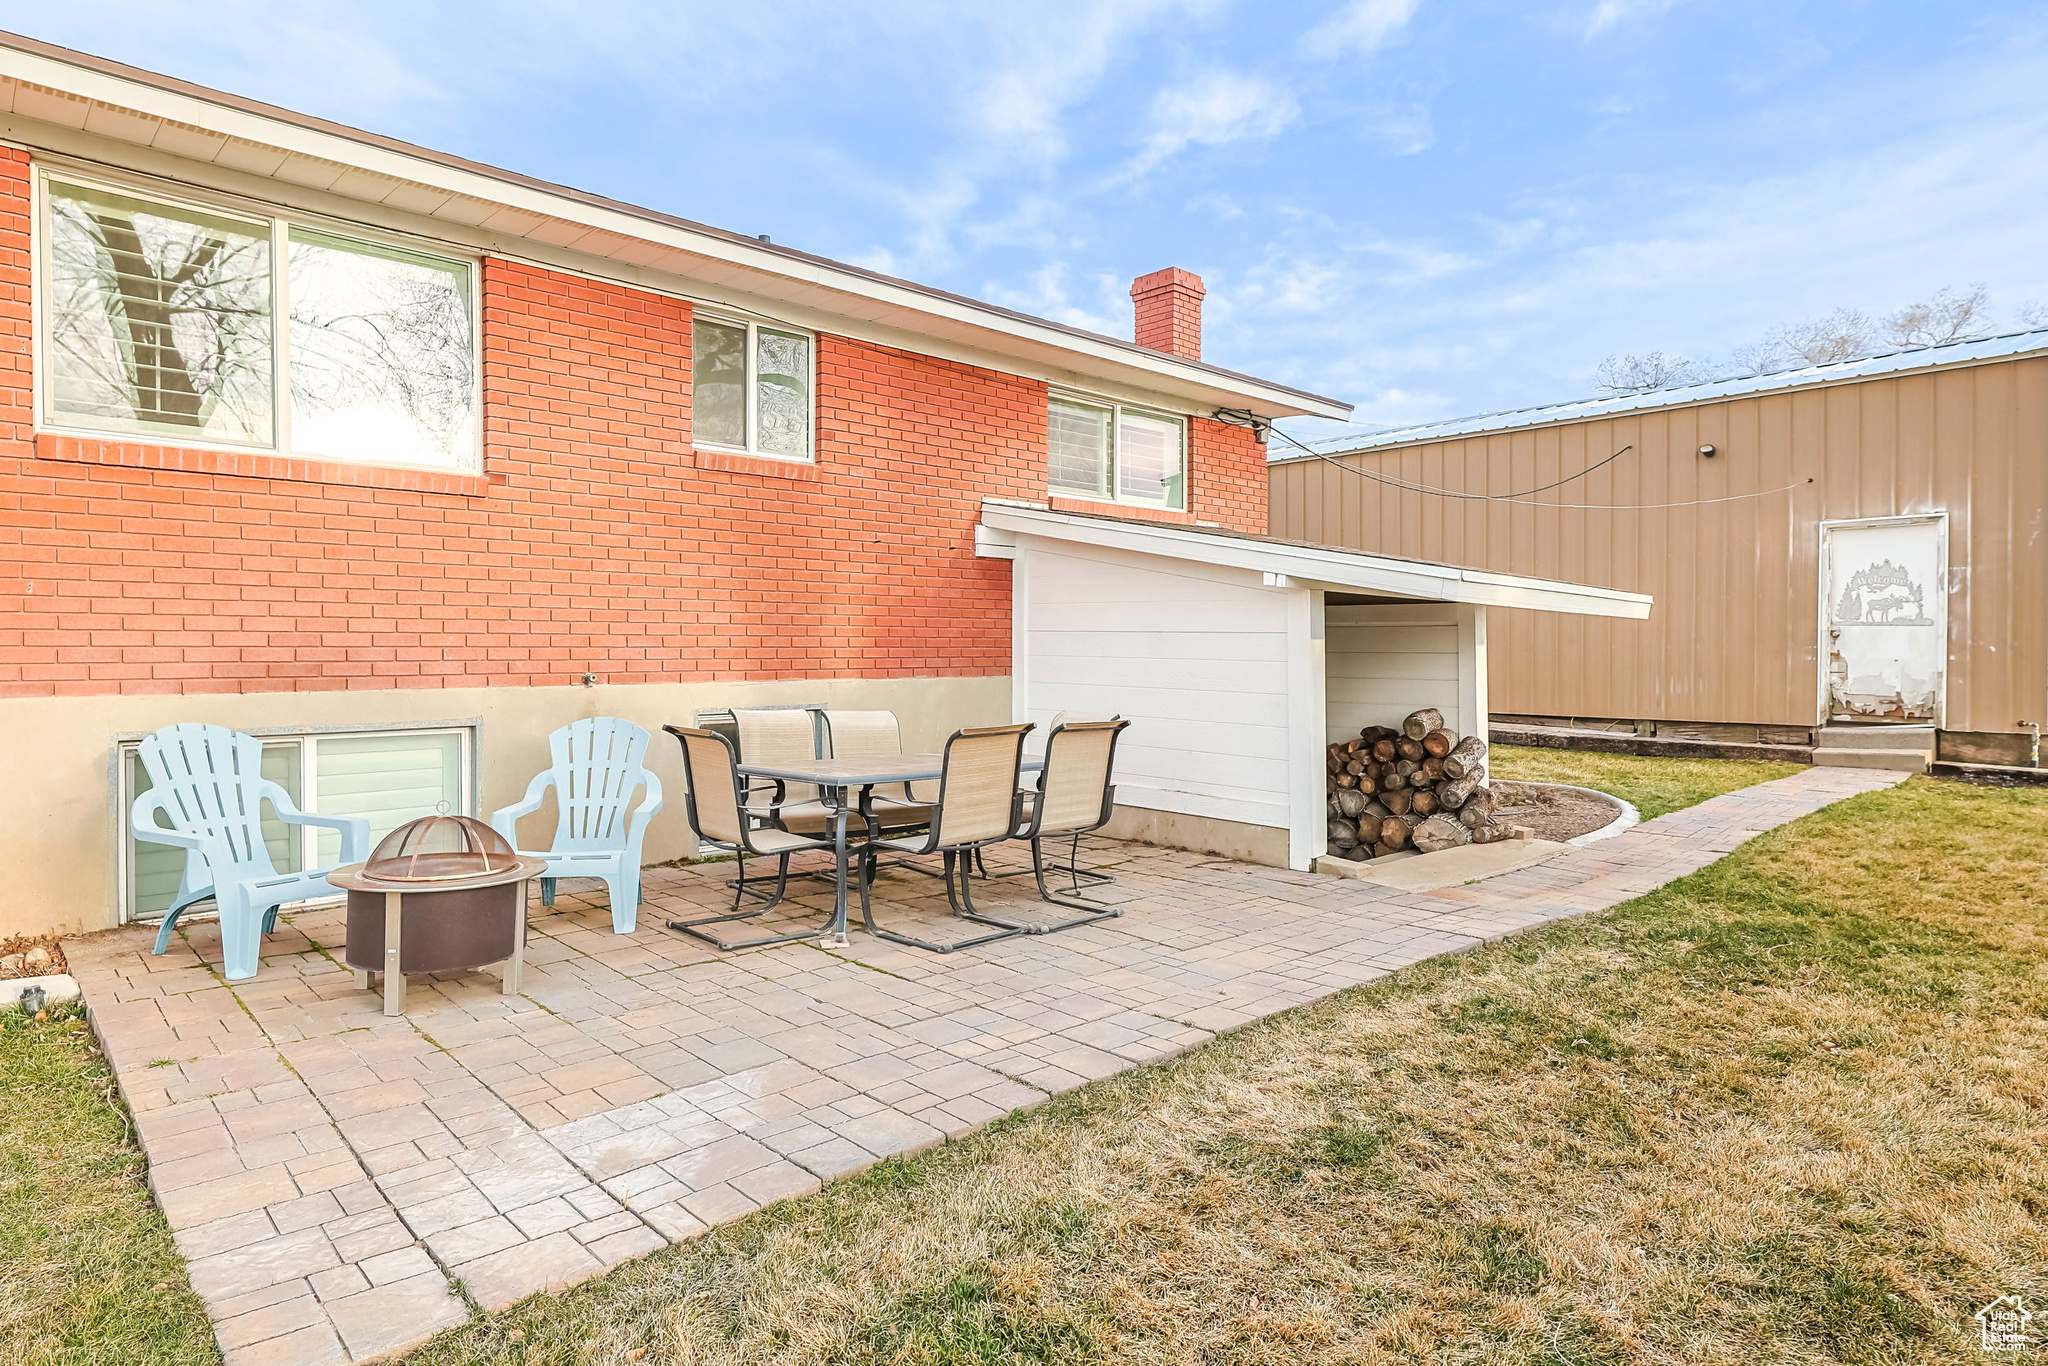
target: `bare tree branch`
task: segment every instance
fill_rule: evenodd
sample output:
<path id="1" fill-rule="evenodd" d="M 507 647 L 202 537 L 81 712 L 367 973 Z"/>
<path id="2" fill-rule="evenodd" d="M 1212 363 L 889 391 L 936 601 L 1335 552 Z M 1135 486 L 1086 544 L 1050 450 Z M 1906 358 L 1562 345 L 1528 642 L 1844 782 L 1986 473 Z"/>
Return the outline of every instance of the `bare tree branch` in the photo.
<path id="1" fill-rule="evenodd" d="M 1909 305 L 1885 319 L 1884 329 L 1887 341 L 1901 349 L 1941 345 L 1988 335 L 1992 331 L 1988 291 L 1981 283 L 1964 292 L 1944 287 L 1927 301 Z"/>
<path id="2" fill-rule="evenodd" d="M 1705 377 L 1703 369 L 1697 362 L 1678 356 L 1667 356 L 1661 352 L 1609 355 L 1596 370 L 1596 382 L 1607 392 L 1618 394 L 1638 393 L 1697 382 Z"/>

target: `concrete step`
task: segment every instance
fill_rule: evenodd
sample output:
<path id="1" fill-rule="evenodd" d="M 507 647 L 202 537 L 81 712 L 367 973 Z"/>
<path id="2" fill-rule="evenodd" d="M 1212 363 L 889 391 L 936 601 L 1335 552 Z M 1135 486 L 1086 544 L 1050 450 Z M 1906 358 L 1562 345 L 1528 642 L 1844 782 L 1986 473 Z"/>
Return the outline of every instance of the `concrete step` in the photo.
<path id="1" fill-rule="evenodd" d="M 1827 726 L 1816 732 L 1812 762 L 1817 766 L 1827 766 L 1924 773 L 1935 756 L 1936 732 L 1932 726 L 1838 726 Z"/>
<path id="2" fill-rule="evenodd" d="M 1935 729 L 1930 726 L 1827 726 L 1816 733 L 1816 752 L 1823 748 L 1839 750 L 1912 751 L 1932 755 L 1936 742 Z"/>
<path id="3" fill-rule="evenodd" d="M 1927 772 L 1930 760 L 1930 754 L 1910 749 L 1888 750 L 1864 748 L 1834 748 L 1817 745 L 1813 752 L 1813 765 L 1919 773 Z"/>

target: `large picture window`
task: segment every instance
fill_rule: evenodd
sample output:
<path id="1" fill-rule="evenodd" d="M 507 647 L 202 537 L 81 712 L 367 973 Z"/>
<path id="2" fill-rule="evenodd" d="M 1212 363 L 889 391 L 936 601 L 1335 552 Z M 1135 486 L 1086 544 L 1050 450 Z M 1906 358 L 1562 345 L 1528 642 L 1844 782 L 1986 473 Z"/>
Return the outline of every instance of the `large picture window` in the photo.
<path id="1" fill-rule="evenodd" d="M 812 339 L 808 335 L 754 323 L 699 317 L 693 323 L 693 437 L 695 444 L 787 459 L 808 460 L 811 456 Z"/>
<path id="2" fill-rule="evenodd" d="M 1180 419 L 1115 405 L 1100 405 L 1075 400 L 1051 400 L 1048 431 L 1048 481 L 1052 490 L 1086 497 L 1177 509 L 1185 508 L 1185 428 Z"/>
<path id="3" fill-rule="evenodd" d="M 476 342 L 471 265 L 266 218 L 161 200 L 51 175 L 44 181 L 41 290 L 42 420 L 46 426 L 146 435 L 195 444 L 250 446 L 327 459 L 464 468 L 476 466 Z"/>

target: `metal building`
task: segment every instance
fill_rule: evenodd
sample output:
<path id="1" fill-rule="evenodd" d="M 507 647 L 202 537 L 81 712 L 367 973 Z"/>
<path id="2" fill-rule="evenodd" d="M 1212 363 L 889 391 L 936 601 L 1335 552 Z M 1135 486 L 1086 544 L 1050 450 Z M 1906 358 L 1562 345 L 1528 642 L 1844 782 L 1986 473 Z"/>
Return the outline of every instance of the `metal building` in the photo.
<path id="1" fill-rule="evenodd" d="M 1866 738 L 1870 726 L 1898 726 L 1905 745 L 1938 745 L 1941 759 L 2033 766 L 2048 705 L 2048 331 L 2037 331 L 1777 374 L 1513 412 L 1314 443 L 1326 459 L 1271 442 L 1271 532 L 1291 539 L 1649 593 L 1657 608 L 1645 621 L 1499 612 L 1492 625 L 1490 689 L 1496 723 L 1571 724 L 1728 742 L 1830 746 Z M 1397 483 L 1493 498 L 1448 497 Z"/>

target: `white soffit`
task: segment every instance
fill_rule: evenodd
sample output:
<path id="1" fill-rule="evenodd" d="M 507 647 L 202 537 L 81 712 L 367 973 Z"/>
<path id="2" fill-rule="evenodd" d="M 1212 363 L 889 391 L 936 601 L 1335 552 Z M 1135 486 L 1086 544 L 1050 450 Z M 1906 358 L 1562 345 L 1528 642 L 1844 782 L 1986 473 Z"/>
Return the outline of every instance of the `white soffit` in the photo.
<path id="1" fill-rule="evenodd" d="M 1349 417 L 1350 405 L 1330 399 L 659 213 L 487 167 L 10 34 L 0 33 L 0 112 L 413 213 L 739 289 L 768 298 L 968 345 L 1042 366 L 1160 391 L 1199 406 L 1248 407 L 1266 416 Z"/>
<path id="2" fill-rule="evenodd" d="M 1039 505 L 984 499 L 979 525 L 994 536 L 1023 536 L 1143 554 L 1261 573 L 1271 583 L 1284 578 L 1330 590 L 1379 594 L 1421 601 L 1436 601 L 1559 612 L 1568 614 L 1640 620 L 1648 618 L 1654 600 L 1648 595 L 1584 585 L 1374 555 L 1235 532 L 1136 522 L 1108 516 L 1055 511 Z M 985 553 L 998 548 L 992 539 L 977 535 Z"/>

